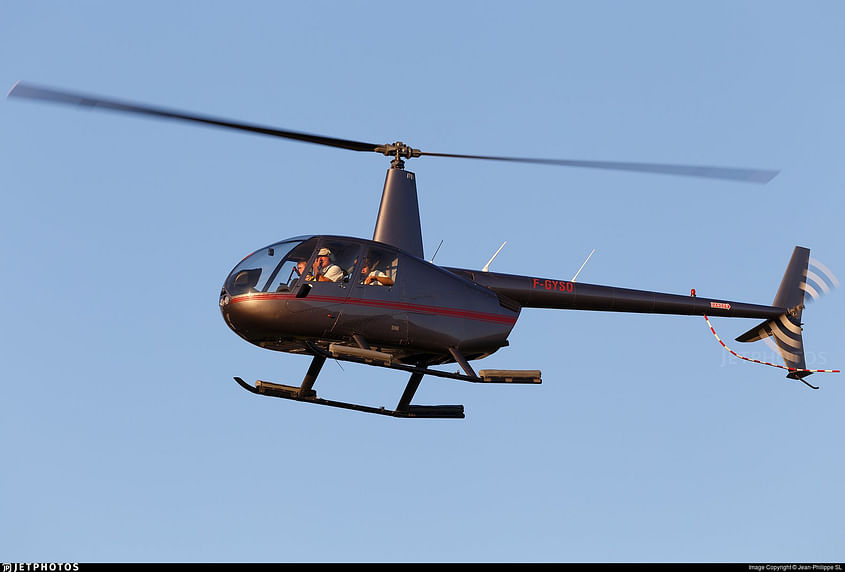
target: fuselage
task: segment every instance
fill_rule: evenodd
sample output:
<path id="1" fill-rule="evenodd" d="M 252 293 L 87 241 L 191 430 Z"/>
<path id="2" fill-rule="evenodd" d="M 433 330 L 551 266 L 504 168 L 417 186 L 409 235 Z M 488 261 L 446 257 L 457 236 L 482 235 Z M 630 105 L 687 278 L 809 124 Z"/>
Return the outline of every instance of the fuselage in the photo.
<path id="1" fill-rule="evenodd" d="M 758 318 L 771 319 L 782 315 L 786 308 L 589 284 L 548 278 L 440 267 L 389 245 L 364 239 L 334 236 L 305 236 L 282 241 L 255 251 L 239 263 L 227 277 L 220 295 L 220 308 L 228 326 L 247 341 L 268 349 L 297 353 L 309 353 L 307 343 L 341 343 L 390 352 L 398 359 L 430 364 L 453 362 L 450 347 L 469 359 L 480 359 L 507 345 L 507 339 L 523 307 Z M 383 277 L 379 280 L 366 280 L 372 274 Z"/>

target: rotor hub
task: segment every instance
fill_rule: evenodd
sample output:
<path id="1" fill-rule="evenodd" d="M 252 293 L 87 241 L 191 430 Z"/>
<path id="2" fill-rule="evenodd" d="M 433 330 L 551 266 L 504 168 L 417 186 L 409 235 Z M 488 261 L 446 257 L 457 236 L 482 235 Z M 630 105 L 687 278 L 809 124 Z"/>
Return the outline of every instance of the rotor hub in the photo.
<path id="1" fill-rule="evenodd" d="M 394 157 L 391 166 L 397 168 L 401 168 L 405 165 L 403 159 L 408 159 L 422 156 L 421 155 L 421 150 L 413 148 L 398 140 L 397 142 L 376 147 L 375 151 L 389 157 Z"/>

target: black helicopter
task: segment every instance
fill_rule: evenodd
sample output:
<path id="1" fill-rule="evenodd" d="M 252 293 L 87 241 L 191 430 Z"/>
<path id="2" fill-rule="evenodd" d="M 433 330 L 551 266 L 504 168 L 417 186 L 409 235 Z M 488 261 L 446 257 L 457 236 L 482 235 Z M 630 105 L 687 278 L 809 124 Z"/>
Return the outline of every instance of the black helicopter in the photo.
<path id="1" fill-rule="evenodd" d="M 469 362 L 483 358 L 508 345 L 508 337 L 524 307 L 755 318 L 765 321 L 736 340 L 751 341 L 773 336 L 792 379 L 801 380 L 812 372 L 806 369 L 800 328 L 810 250 L 796 246 L 772 305 L 762 305 L 630 289 L 536 276 L 515 275 L 436 265 L 424 259 L 415 175 L 403 167 L 407 159 L 427 156 L 543 164 L 715 178 L 758 183 L 769 182 L 778 171 L 719 167 L 547 159 L 423 152 L 399 142 L 382 145 L 278 129 L 76 93 L 17 82 L 7 96 L 185 121 L 363 152 L 377 152 L 393 159 L 387 172 L 372 240 L 326 235 L 293 237 L 262 248 L 243 259 L 226 277 L 218 302 L 226 324 L 246 341 L 267 349 L 311 356 L 311 363 L 299 387 L 258 380 L 254 386 L 235 376 L 237 383 L 251 393 L 398 417 L 464 418 L 463 405 L 412 406 L 412 399 L 424 375 L 481 383 L 541 383 L 540 370 L 474 370 Z M 313 388 L 324 362 L 329 358 L 404 371 L 411 376 L 394 410 L 319 398 Z M 437 370 L 433 366 L 457 362 L 463 373 Z"/>

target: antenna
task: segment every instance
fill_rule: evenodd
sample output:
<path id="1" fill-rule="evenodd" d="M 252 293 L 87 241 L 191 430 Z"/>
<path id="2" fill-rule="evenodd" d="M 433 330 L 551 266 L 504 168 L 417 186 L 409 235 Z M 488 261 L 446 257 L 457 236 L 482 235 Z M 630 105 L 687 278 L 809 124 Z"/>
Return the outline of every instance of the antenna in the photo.
<path id="1" fill-rule="evenodd" d="M 443 243 L 443 242 L 442 238 L 437 248 L 429 261 L 429 263 L 433 263 L 434 259 L 439 251 L 439 250 Z"/>
<path id="2" fill-rule="evenodd" d="M 595 249 L 593 249 L 584 262 L 575 274 L 571 280 L 571 282 L 575 282 L 577 277 L 583 269 L 595 251 Z"/>
<path id="3" fill-rule="evenodd" d="M 504 241 L 503 243 L 487 263 L 482 269 L 483 272 L 488 272 L 489 270 L 490 265 L 499 253 L 507 243 L 507 241 Z"/>

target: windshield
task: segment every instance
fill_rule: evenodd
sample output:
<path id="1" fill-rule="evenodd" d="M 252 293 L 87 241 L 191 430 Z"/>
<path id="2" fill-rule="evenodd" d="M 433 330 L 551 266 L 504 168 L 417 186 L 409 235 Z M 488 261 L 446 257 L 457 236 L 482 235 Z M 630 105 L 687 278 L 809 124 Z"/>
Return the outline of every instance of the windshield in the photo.
<path id="1" fill-rule="evenodd" d="M 245 258 L 234 268 L 227 278 L 224 286 L 228 293 L 232 296 L 253 292 L 285 292 L 290 290 L 293 282 L 299 278 L 301 269 L 305 264 L 314 249 L 317 238 L 307 240 L 295 239 L 279 242 L 256 251 Z"/>

